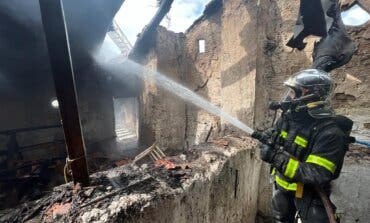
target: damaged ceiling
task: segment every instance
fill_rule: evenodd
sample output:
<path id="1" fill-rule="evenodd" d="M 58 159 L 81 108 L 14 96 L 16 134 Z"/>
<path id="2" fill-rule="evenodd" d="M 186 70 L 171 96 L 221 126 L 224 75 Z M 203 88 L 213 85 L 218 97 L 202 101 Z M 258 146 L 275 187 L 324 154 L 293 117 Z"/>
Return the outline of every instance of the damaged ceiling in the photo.
<path id="1" fill-rule="evenodd" d="M 13 86 L 18 90 L 32 86 L 35 83 L 51 78 L 48 55 L 42 25 L 39 5 L 37 0 L 5 0 L 0 2 L 0 74 L 7 80 L 9 85 Z M 122 4 L 124 0 L 109 0 L 105 1 L 95 0 L 82 0 L 78 1 L 70 0 L 64 0 L 65 15 L 68 28 L 73 59 L 74 59 L 75 70 L 82 70 L 88 66 L 91 62 L 91 57 L 101 45 L 114 16 Z"/>

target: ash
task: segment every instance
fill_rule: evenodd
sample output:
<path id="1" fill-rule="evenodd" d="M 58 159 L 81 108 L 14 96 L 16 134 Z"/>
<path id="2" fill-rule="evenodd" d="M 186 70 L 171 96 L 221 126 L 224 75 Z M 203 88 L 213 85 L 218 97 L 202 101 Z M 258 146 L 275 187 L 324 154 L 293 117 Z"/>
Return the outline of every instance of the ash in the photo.
<path id="1" fill-rule="evenodd" d="M 0 216 L 0 222 L 113 222 L 131 219 L 141 213 L 146 208 L 156 206 L 168 198 L 183 193 L 197 181 L 206 179 L 219 170 L 217 167 L 240 149 L 246 149 L 242 146 L 248 144 L 255 144 L 255 142 L 245 143 L 249 138 L 244 139 L 234 138 L 230 137 L 216 141 L 199 145 L 183 153 L 150 163 L 138 164 L 128 164 L 106 171 L 95 173 L 90 176 L 91 182 L 91 186 L 82 188 L 77 184 L 70 183 L 55 187 L 51 193 L 36 201 L 25 203 L 16 208 L 1 211 Z"/>

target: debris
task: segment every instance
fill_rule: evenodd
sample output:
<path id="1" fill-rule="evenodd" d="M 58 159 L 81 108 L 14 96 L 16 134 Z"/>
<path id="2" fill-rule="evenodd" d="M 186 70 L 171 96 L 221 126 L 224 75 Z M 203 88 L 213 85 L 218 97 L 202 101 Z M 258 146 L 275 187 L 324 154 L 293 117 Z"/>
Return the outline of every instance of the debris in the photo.
<path id="1" fill-rule="evenodd" d="M 148 177 L 141 179 L 132 181 L 127 187 L 120 188 L 115 190 L 115 191 L 105 194 L 104 195 L 97 198 L 79 207 L 83 208 L 86 207 L 103 200 L 107 198 L 111 197 L 125 190 L 127 190 L 140 184 L 151 178 L 151 176 L 148 176 Z"/>
<path id="2" fill-rule="evenodd" d="M 168 160 L 164 159 L 159 159 L 161 160 L 156 160 L 155 163 L 156 166 L 163 166 L 165 168 L 171 170 L 169 169 L 174 169 L 178 166 L 176 164 Z"/>
<path id="3" fill-rule="evenodd" d="M 166 156 L 162 150 L 158 147 L 157 148 L 156 143 L 154 143 L 154 144 L 135 157 L 135 159 L 133 161 L 134 164 L 142 159 L 148 155 L 150 155 L 150 156 L 154 162 L 155 161 L 161 159 L 162 159 Z"/>
<path id="4" fill-rule="evenodd" d="M 116 167 L 122 166 L 127 164 L 131 162 L 131 160 L 125 159 L 121 159 L 123 160 L 116 161 L 115 164 Z"/>
<path id="5" fill-rule="evenodd" d="M 144 169 L 148 168 L 148 164 L 143 164 L 143 166 L 142 164 L 140 168 L 146 170 Z"/>
<path id="6" fill-rule="evenodd" d="M 229 145 L 229 141 L 225 139 L 218 139 L 220 140 L 215 140 L 210 142 L 216 145 L 221 147 L 224 146 L 222 147 L 227 147 Z"/>
<path id="7" fill-rule="evenodd" d="M 82 187 L 79 185 L 74 186 L 72 182 L 54 188 L 54 190 L 39 200 L 25 203 L 23 205 L 13 209 L 9 212 L 0 212 L 0 222 L 23 222 L 31 220 L 35 222 L 83 222 L 84 217 L 92 214 L 93 210 L 100 210 L 91 221 L 96 220 L 108 219 L 113 222 L 132 216 L 139 214 L 145 206 L 150 204 L 150 202 L 176 194 L 187 188 L 193 182 L 198 180 L 205 173 L 214 173 L 214 169 L 224 158 L 224 154 L 229 153 L 228 148 L 224 149 L 224 143 L 219 147 L 220 155 L 216 154 L 212 154 L 213 159 L 222 158 L 219 162 L 210 162 L 206 158 L 209 154 L 216 147 L 214 143 L 206 143 L 196 147 L 192 150 L 186 151 L 184 155 L 179 155 L 163 158 L 155 162 L 151 162 L 144 165 L 145 169 L 139 168 L 139 166 L 130 164 L 114 168 L 107 171 L 98 172 L 91 175 L 91 186 L 87 187 Z M 234 138 L 229 140 L 230 144 L 245 148 L 237 142 L 243 143 L 240 139 Z M 250 146 L 249 142 L 244 144 Z"/>
<path id="8" fill-rule="evenodd" d="M 59 203 L 55 203 L 48 208 L 45 213 L 45 220 L 49 222 L 53 222 L 53 220 L 58 218 L 64 215 L 68 214 L 71 208 L 71 203 L 63 203 L 65 204 Z"/>
<path id="9" fill-rule="evenodd" d="M 186 161 L 187 156 L 185 154 L 181 154 L 180 156 L 179 154 L 179 157 L 181 160 Z"/>
<path id="10" fill-rule="evenodd" d="M 81 187 L 80 183 L 77 183 L 73 188 L 73 194 L 77 194 L 80 190 L 81 192 Z"/>
<path id="11" fill-rule="evenodd" d="M 84 195 L 87 197 L 90 197 L 94 191 L 94 188 L 90 188 L 84 191 Z"/>

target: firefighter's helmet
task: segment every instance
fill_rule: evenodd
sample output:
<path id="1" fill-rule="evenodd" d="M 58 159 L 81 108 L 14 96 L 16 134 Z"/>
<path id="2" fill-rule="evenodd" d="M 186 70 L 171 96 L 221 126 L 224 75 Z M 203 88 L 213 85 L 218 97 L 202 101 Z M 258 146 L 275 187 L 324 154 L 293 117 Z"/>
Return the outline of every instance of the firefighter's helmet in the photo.
<path id="1" fill-rule="evenodd" d="M 285 86 L 289 87 L 288 91 L 287 91 L 282 99 L 282 102 L 293 101 L 293 100 L 298 101 L 303 98 L 311 95 L 313 97 L 308 97 L 307 100 L 302 100 L 301 106 L 306 106 L 310 114 L 315 117 L 326 117 L 333 114 L 331 110 L 329 105 L 330 97 L 332 90 L 333 86 L 333 82 L 331 78 L 329 73 L 316 69 L 308 69 L 299 72 L 293 75 L 287 80 L 284 83 Z"/>

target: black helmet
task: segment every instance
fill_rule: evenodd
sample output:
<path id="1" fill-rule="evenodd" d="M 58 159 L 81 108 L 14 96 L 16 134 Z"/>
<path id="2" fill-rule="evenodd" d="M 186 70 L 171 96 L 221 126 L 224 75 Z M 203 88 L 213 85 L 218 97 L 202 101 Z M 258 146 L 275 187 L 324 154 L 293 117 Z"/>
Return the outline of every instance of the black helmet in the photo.
<path id="1" fill-rule="evenodd" d="M 312 94 L 316 95 L 318 100 L 323 101 L 327 99 L 331 93 L 333 82 L 331 78 L 329 73 L 320 70 L 314 69 L 308 69 L 299 72 L 295 74 L 286 81 L 285 80 L 284 85 L 289 87 L 294 90 L 296 99 L 306 95 Z"/>
<path id="2" fill-rule="evenodd" d="M 333 114 L 329 104 L 329 97 L 332 91 L 333 83 L 329 73 L 316 69 L 308 69 L 299 72 L 295 74 L 283 83 L 290 88 L 283 98 L 282 100 L 282 104 L 285 102 L 294 102 L 294 110 L 297 112 L 304 108 L 308 110 L 309 114 L 315 118 L 318 118 L 332 116 Z"/>

